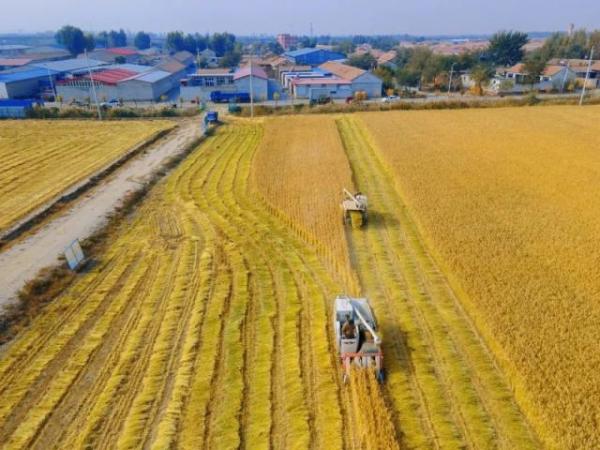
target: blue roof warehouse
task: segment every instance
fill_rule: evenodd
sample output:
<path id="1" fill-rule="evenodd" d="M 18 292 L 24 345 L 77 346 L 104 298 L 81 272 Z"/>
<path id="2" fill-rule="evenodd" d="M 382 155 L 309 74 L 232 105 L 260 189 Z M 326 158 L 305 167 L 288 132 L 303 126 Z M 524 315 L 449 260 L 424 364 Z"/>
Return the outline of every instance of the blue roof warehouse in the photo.
<path id="1" fill-rule="evenodd" d="M 37 96 L 40 91 L 51 86 L 51 80 L 57 73 L 49 69 L 35 68 L 28 68 L 30 69 L 12 72 L 6 72 L 0 73 L 0 99 L 18 98 L 27 98 Z"/>
<path id="2" fill-rule="evenodd" d="M 328 61 L 343 60 L 347 58 L 344 54 L 323 49 L 315 48 L 304 48 L 298 50 L 286 52 L 282 55 L 291 62 L 298 65 L 303 65 L 318 66 Z"/>

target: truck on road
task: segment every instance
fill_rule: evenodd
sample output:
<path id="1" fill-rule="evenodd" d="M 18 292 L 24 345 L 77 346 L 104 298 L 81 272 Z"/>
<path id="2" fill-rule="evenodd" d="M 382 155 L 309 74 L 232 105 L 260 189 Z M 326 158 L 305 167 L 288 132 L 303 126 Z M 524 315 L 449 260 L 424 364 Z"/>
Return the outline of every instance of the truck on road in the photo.
<path id="1" fill-rule="evenodd" d="M 210 100 L 215 103 L 250 103 L 250 96 L 248 93 L 238 92 L 231 92 L 213 91 L 210 95 Z"/>

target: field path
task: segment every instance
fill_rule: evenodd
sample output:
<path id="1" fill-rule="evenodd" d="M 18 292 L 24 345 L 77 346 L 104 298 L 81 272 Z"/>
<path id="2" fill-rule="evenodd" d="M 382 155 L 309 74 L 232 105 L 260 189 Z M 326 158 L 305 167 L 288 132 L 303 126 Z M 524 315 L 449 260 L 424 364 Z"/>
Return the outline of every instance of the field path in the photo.
<path id="1" fill-rule="evenodd" d="M 375 146 L 360 120 L 348 117 L 338 119 L 338 127 L 353 170 L 356 187 L 369 196 L 370 220 L 367 228 L 350 231 L 350 242 L 364 294 L 372 299 L 381 326 L 388 373 L 387 393 L 396 413 L 397 427 L 402 430 L 408 447 L 459 448 L 535 448 L 539 445 L 514 400 L 509 386 L 445 278 L 426 248 L 402 199 L 395 189 L 393 180 L 380 160 Z"/>
<path id="2" fill-rule="evenodd" d="M 147 179 L 162 166 L 167 159 L 180 153 L 192 142 L 200 136 L 200 128 L 196 120 L 181 121 L 179 128 L 154 144 L 140 155 L 126 164 L 59 215 L 51 220 L 33 233 L 0 253 L 0 309 L 9 302 L 13 301 L 17 293 L 26 282 L 33 278 L 40 269 L 55 264 L 67 245 L 75 239 L 89 236 L 106 222 L 106 216 L 113 211 L 127 194 L 140 188 Z"/>

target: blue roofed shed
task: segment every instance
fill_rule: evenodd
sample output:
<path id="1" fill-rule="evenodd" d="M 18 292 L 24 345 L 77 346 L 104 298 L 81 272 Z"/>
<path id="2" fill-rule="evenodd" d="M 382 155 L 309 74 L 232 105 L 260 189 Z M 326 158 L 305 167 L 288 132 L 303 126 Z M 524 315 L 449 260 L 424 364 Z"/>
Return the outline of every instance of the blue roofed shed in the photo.
<path id="1" fill-rule="evenodd" d="M 33 67 L 52 71 L 62 75 L 69 74 L 79 74 L 87 72 L 89 69 L 93 69 L 107 64 L 105 62 L 91 59 L 75 58 L 65 60 L 45 62 L 32 64 Z"/>
<path id="2" fill-rule="evenodd" d="M 38 96 L 41 90 L 51 86 L 51 78 L 54 82 L 57 72 L 48 69 L 36 68 L 29 69 L 10 72 L 0 72 L 0 99 L 8 99 L 29 98 Z"/>
<path id="3" fill-rule="evenodd" d="M 347 58 L 344 54 L 323 49 L 313 48 L 304 48 L 298 50 L 286 52 L 283 56 L 293 63 L 295 64 L 302 65 L 318 66 L 328 61 L 341 60 Z"/>

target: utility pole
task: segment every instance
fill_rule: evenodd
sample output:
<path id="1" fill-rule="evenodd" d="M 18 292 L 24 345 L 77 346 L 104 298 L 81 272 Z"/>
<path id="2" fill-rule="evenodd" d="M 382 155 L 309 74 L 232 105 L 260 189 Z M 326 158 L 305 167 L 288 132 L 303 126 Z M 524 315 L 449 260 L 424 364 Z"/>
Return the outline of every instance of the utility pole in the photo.
<path id="1" fill-rule="evenodd" d="M 453 76 L 454 67 L 456 63 L 453 63 L 451 66 L 450 76 L 449 77 L 448 92 L 448 96 L 450 95 L 452 82 Z"/>
<path id="2" fill-rule="evenodd" d="M 566 66 L 567 70 L 565 71 L 565 75 L 564 75 L 561 89 L 561 93 L 565 92 L 564 91 L 567 78 L 569 70 L 570 61 L 567 58 L 567 64 Z"/>
<path id="3" fill-rule="evenodd" d="M 51 89 L 53 93 L 54 97 L 54 102 L 58 101 L 57 100 L 57 94 L 53 79 L 52 78 L 49 67 L 46 67 L 49 80 Z"/>
<path id="4" fill-rule="evenodd" d="M 588 65 L 585 79 L 581 95 L 579 105 L 582 107 L 585 94 L 587 83 L 588 82 L 593 58 L 594 51 L 594 47 L 592 47 L 590 52 L 590 56 L 588 61 Z"/>
<path id="5" fill-rule="evenodd" d="M 87 51 L 85 48 L 84 52 L 87 66 L 90 78 L 92 89 L 92 90 L 94 101 L 96 105 L 98 117 L 99 120 L 102 120 L 102 117 L 100 105 L 99 105 L 96 91 L 93 77 L 90 65 L 89 66 L 89 61 Z"/>
<path id="6" fill-rule="evenodd" d="M 253 81 L 253 56 L 252 51 L 251 49 L 250 58 L 250 106 L 251 118 L 255 117 L 254 116 L 254 102 Z"/>

